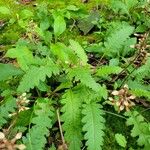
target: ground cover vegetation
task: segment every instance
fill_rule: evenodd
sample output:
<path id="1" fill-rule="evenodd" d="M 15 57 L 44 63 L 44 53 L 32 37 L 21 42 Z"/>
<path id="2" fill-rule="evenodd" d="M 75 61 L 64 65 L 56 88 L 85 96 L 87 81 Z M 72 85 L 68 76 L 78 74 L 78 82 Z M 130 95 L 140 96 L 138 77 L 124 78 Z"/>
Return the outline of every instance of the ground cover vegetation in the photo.
<path id="1" fill-rule="evenodd" d="M 0 150 L 79 150 L 128 150 L 150 150 L 150 145 L 150 60 L 150 0 L 61 0 L 6 0 L 1 0 L 0 3 Z"/>

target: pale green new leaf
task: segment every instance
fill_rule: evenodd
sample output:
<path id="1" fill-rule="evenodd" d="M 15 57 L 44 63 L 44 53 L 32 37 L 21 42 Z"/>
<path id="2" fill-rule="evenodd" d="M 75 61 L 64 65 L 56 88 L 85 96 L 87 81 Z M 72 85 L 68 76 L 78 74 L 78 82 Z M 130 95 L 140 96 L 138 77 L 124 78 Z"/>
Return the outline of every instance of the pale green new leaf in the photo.
<path id="1" fill-rule="evenodd" d="M 100 107 L 100 104 L 94 102 L 92 103 L 88 103 L 83 105 L 83 108 L 82 112 L 84 116 L 82 120 L 83 124 L 84 122 L 83 130 L 85 133 L 84 140 L 85 138 L 86 142 L 87 150 L 102 150 L 102 147 L 104 139 L 103 138 L 104 134 L 103 129 L 104 131 L 104 125 L 105 119 L 104 121 L 103 114 L 104 114 Z"/>
<path id="2" fill-rule="evenodd" d="M 54 20 L 54 34 L 56 37 L 62 34 L 66 29 L 66 23 L 64 19 L 64 17 L 63 17 L 59 15 L 60 16 L 55 17 Z"/>
<path id="3" fill-rule="evenodd" d="M 118 144 L 123 147 L 125 148 L 127 143 L 127 142 L 125 138 L 122 134 L 117 134 L 119 133 L 115 134 L 115 138 Z"/>
<path id="4" fill-rule="evenodd" d="M 37 100 L 37 103 L 34 108 L 34 115 L 37 115 L 31 120 L 34 125 L 33 126 L 30 130 L 29 128 L 29 133 L 27 133 L 26 137 L 23 137 L 23 142 L 26 146 L 26 150 L 41 150 L 45 148 L 45 145 L 47 141 L 46 138 L 49 134 L 49 130 L 48 129 L 52 127 L 52 119 L 54 115 L 53 111 L 53 107 L 51 105 L 51 100 L 46 98 L 44 99 L 43 100 L 42 98 Z"/>
<path id="5" fill-rule="evenodd" d="M 97 83 L 96 82 L 93 77 L 92 77 L 90 73 L 90 69 L 82 67 L 78 67 L 76 68 L 70 69 L 68 75 L 68 77 L 72 80 L 74 76 L 76 81 L 80 80 L 82 84 L 83 84 L 92 89 L 95 91 L 99 91 L 100 89 L 100 85 Z"/>
<path id="6" fill-rule="evenodd" d="M 82 101 L 78 95 L 78 94 L 71 90 L 68 90 L 63 96 L 61 102 L 63 105 L 62 109 L 61 111 L 63 112 L 62 119 L 63 123 L 64 121 L 63 128 L 65 132 L 65 138 L 69 144 L 69 150 L 80 150 L 82 137 L 82 133 L 81 118 L 81 111 Z"/>
<path id="7" fill-rule="evenodd" d="M 0 13 L 4 15 L 10 15 L 11 13 L 9 9 L 10 8 L 4 7 L 6 6 L 1 6 L 0 9 Z"/>
<path id="8" fill-rule="evenodd" d="M 73 40 L 69 40 L 70 44 L 70 46 L 72 49 L 77 55 L 81 60 L 81 61 L 83 65 L 86 65 L 88 60 L 87 56 L 84 50 L 79 43 Z"/>
<path id="9" fill-rule="evenodd" d="M 3 81 L 8 79 L 9 78 L 13 76 L 15 76 L 23 74 L 23 71 L 20 69 L 16 67 L 11 64 L 4 64 L 0 63 L 0 81 L 2 81 L 3 79 Z"/>

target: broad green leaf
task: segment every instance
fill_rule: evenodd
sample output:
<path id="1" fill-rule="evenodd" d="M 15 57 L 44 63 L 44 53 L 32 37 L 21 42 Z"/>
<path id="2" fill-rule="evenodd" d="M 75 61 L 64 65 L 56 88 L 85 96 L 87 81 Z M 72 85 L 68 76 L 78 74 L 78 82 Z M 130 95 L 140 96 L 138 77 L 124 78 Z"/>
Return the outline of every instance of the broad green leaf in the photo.
<path id="1" fill-rule="evenodd" d="M 117 134 L 119 133 L 115 134 L 115 138 L 118 144 L 123 147 L 125 148 L 127 143 L 127 142 L 125 138 L 122 134 Z"/>
<path id="2" fill-rule="evenodd" d="M 83 65 L 86 65 L 88 60 L 88 58 L 84 50 L 79 43 L 73 40 L 69 40 L 70 44 L 70 46 L 77 55 L 81 60 Z"/>
<path id="3" fill-rule="evenodd" d="M 71 63 L 76 63 L 78 58 L 77 57 L 72 50 L 73 49 L 71 49 L 67 47 L 62 43 L 55 43 L 57 44 L 52 44 L 51 46 L 51 50 L 54 55 L 57 56 L 58 59 L 64 63 L 70 64 Z"/>
<path id="4" fill-rule="evenodd" d="M 91 11 L 88 17 L 79 19 L 78 22 L 78 26 L 80 30 L 84 32 L 84 36 L 85 35 L 94 27 L 94 23 L 92 22 L 97 22 L 99 20 L 100 16 L 99 12 L 94 10 L 95 11 Z"/>
<path id="5" fill-rule="evenodd" d="M 67 9 L 73 11 L 78 11 L 80 9 L 74 5 L 69 5 L 68 7 L 67 5 Z"/>
<path id="6" fill-rule="evenodd" d="M 23 71 L 20 69 L 16 67 L 11 64 L 4 64 L 0 63 L 0 81 L 2 81 L 3 79 L 3 81 L 8 79 L 10 77 L 23 74 Z"/>
<path id="7" fill-rule="evenodd" d="M 0 9 L 0 13 L 6 15 L 10 15 L 11 14 L 10 10 L 6 7 L 5 6 L 1 6 Z"/>
<path id="8" fill-rule="evenodd" d="M 20 18 L 23 19 L 27 19 L 32 17 L 33 16 L 33 12 L 27 9 L 23 9 L 20 14 Z"/>
<path id="9" fill-rule="evenodd" d="M 57 37 L 63 33 L 66 29 L 66 23 L 64 19 L 64 17 L 63 17 L 59 15 L 59 17 L 58 15 L 55 19 L 54 17 L 54 35 Z"/>

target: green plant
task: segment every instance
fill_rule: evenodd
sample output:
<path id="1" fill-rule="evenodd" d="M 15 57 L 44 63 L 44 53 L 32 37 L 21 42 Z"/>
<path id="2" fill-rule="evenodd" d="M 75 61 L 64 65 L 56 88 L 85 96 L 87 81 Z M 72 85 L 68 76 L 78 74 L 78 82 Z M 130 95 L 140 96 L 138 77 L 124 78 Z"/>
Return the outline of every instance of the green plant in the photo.
<path id="1" fill-rule="evenodd" d="M 149 140 L 150 135 L 149 128 L 149 120 L 140 115 L 145 111 L 148 116 L 150 111 L 144 107 L 149 105 L 150 93 L 149 78 L 150 74 L 149 69 L 150 64 L 149 51 L 150 43 L 148 22 L 150 22 L 149 15 L 149 9 L 150 3 L 146 1 L 136 0 L 132 1 L 126 0 L 100 1 L 96 0 L 85 4 L 78 1 L 57 1 L 52 3 L 46 0 L 42 2 L 39 0 L 36 7 L 34 2 L 29 2 L 29 5 L 21 4 L 17 5 L 12 1 L 7 5 L 1 2 L 0 13 L 0 17 L 4 25 L 0 31 L 2 33 L 0 43 L 2 43 L 0 54 L 0 128 L 1 134 L 6 136 L 0 139 L 4 149 L 9 146 L 4 142 L 5 137 L 11 143 L 14 136 L 21 132 L 23 136 L 19 138 L 16 142 L 23 145 L 28 150 L 56 149 L 61 150 L 75 150 L 86 149 L 90 150 L 130 148 L 148 149 L 150 145 Z M 17 10 L 13 9 L 12 5 L 17 6 Z M 133 126 L 132 131 L 128 126 Z M 118 119 L 126 119 L 127 125 L 125 124 L 125 120 Z M 138 108 L 146 109 L 142 111 Z M 13 40 L 14 34 L 16 38 Z M 109 143 L 113 138 L 113 142 Z"/>

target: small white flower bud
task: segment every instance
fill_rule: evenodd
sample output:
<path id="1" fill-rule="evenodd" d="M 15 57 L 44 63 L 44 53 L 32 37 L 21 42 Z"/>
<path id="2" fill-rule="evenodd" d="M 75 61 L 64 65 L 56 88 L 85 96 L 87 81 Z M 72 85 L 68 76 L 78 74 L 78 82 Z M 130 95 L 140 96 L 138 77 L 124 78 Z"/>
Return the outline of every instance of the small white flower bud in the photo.
<path id="1" fill-rule="evenodd" d="M 119 109 L 121 112 L 124 108 L 124 105 L 121 105 Z"/>
<path id="2" fill-rule="evenodd" d="M 25 93 L 24 92 L 21 96 L 25 97 L 27 94 Z"/>
<path id="3" fill-rule="evenodd" d="M 3 132 L 0 132 L 0 140 L 2 140 L 6 137 L 5 136 Z"/>
<path id="4" fill-rule="evenodd" d="M 112 95 L 118 95 L 119 93 L 119 91 L 115 90 L 112 92 Z"/>
<path id="5" fill-rule="evenodd" d="M 23 144 L 19 144 L 21 145 L 15 145 L 15 149 L 16 148 L 20 150 L 25 150 L 26 148 L 27 147 Z"/>
<path id="6" fill-rule="evenodd" d="M 22 133 L 20 132 L 16 134 L 15 139 L 17 139 L 17 140 L 21 138 L 22 137 Z"/>

